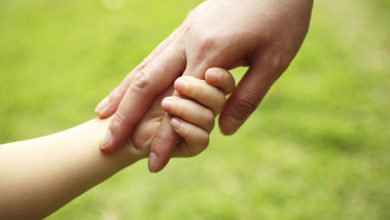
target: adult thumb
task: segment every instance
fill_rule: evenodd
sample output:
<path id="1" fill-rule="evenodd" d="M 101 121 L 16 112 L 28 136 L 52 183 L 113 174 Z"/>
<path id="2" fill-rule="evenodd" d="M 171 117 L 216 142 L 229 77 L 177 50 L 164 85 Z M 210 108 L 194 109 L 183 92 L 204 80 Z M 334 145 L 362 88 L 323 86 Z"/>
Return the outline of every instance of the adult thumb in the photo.
<path id="1" fill-rule="evenodd" d="M 228 99 L 221 113 L 219 120 L 219 125 L 222 133 L 226 135 L 231 135 L 235 133 L 239 128 L 247 119 L 254 111 L 258 106 L 261 101 L 277 78 L 272 74 L 268 73 L 267 68 L 262 68 L 261 62 L 257 62 L 252 65 L 248 70 L 237 86 L 233 91 L 231 95 Z"/>

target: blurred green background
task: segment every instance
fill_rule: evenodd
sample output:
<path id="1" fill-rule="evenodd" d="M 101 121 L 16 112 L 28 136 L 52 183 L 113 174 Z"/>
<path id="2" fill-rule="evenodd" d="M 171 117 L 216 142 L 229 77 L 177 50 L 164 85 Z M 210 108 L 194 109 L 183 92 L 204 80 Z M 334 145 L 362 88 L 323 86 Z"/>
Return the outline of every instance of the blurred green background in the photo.
<path id="1" fill-rule="evenodd" d="M 315 1 L 312 23 L 308 36 L 300 52 L 288 70 L 272 89 L 257 111 L 235 136 L 224 137 L 215 129 L 209 149 L 194 159 L 174 159 L 162 173 L 152 175 L 147 172 L 146 160 L 139 162 L 81 196 L 48 218 L 51 219 L 390 219 L 390 100 L 390 2 L 386 0 L 347 0 L 343 1 Z M 201 0 L 94 0 L 34 0 L 0 0 L 0 143 L 46 135 L 73 126 L 94 117 L 93 108 L 113 87 L 161 41 L 180 24 L 189 10 L 199 4 Z M 239 78 L 244 70 L 240 69 L 234 73 Z"/>

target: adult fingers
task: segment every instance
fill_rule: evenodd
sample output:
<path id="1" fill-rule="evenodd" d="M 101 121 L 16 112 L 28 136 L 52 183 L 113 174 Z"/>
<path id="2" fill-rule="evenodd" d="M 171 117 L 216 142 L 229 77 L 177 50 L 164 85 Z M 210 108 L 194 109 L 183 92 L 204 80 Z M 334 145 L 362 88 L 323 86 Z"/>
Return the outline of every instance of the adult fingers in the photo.
<path id="1" fill-rule="evenodd" d="M 174 132 L 172 127 L 170 124 L 171 117 L 166 113 L 163 117 L 159 127 L 158 131 L 153 138 L 152 143 L 150 150 L 151 151 L 149 156 L 148 165 L 150 172 L 158 172 L 164 168 L 169 161 L 174 152 L 176 147 L 180 141 L 180 137 Z"/>
<path id="2" fill-rule="evenodd" d="M 118 106 L 124 95 L 133 77 L 133 72 L 132 70 L 125 78 L 113 91 L 111 91 L 109 95 L 99 102 L 95 109 L 95 113 L 101 118 L 106 118 L 110 116 L 116 111 Z"/>
<path id="3" fill-rule="evenodd" d="M 183 51 L 175 44 L 171 44 L 159 55 L 141 70 L 134 74 L 133 78 L 121 102 L 110 123 L 108 130 L 101 143 L 101 147 L 104 151 L 109 152 L 113 151 L 119 147 L 127 138 L 133 127 L 142 117 L 156 96 L 167 88 L 182 71 L 185 67 L 185 62 L 183 59 Z"/>
<path id="4" fill-rule="evenodd" d="M 240 126 L 241 126 L 257 107 L 263 98 L 277 78 L 275 77 L 266 70 L 269 68 L 262 68 L 261 62 L 257 62 L 250 68 L 228 99 L 222 111 L 219 119 L 219 123 L 221 131 L 226 135 L 230 135 L 236 132 Z"/>
<path id="5" fill-rule="evenodd" d="M 135 73 L 140 71 L 154 59 L 172 43 L 183 31 L 184 27 L 182 25 L 174 31 L 149 54 L 137 67 L 128 74 L 125 78 L 109 95 L 99 102 L 95 109 L 95 113 L 101 118 L 106 118 L 112 115 L 117 109 L 128 88 Z"/>
<path id="6" fill-rule="evenodd" d="M 211 68 L 206 71 L 205 78 L 207 83 L 220 89 L 227 95 L 231 93 L 233 90 L 235 86 L 235 81 L 231 73 L 225 69 L 221 68 Z"/>

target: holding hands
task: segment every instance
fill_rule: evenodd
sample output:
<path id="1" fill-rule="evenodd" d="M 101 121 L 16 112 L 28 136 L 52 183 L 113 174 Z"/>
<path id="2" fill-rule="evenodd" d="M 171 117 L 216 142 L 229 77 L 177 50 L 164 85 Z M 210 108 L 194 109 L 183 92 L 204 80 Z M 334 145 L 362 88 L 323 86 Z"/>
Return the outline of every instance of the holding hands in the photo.
<path id="1" fill-rule="evenodd" d="M 102 118 L 114 116 L 101 146 L 104 151 L 109 152 L 117 150 L 133 131 L 137 122 L 141 119 L 156 97 L 163 92 L 181 75 L 203 78 L 206 70 L 212 67 L 218 67 L 230 69 L 240 66 L 249 66 L 249 70 L 234 90 L 222 110 L 219 124 L 222 132 L 229 135 L 235 133 L 256 108 L 273 84 L 287 68 L 299 49 L 307 33 L 310 21 L 313 0 L 207 0 L 191 11 L 183 23 L 125 78 L 121 84 L 115 89 L 97 107 L 95 111 Z M 172 155 L 180 139 L 170 127 L 170 119 L 168 115 L 163 118 L 152 143 L 149 164 L 149 169 L 154 172 L 161 170 L 167 163 Z"/>
<path id="2" fill-rule="evenodd" d="M 178 157 L 188 157 L 197 155 L 205 149 L 209 142 L 209 133 L 213 130 L 215 117 L 220 112 L 224 105 L 226 100 L 226 95 L 230 94 L 234 87 L 234 80 L 231 74 L 227 70 L 219 68 L 212 68 L 207 71 L 205 75 L 205 80 L 201 80 L 190 76 L 184 76 L 177 79 L 174 84 L 163 93 L 156 98 L 142 120 L 136 125 L 129 141 L 129 146 L 133 152 L 141 157 L 147 157 L 150 152 L 150 147 L 154 137 L 158 130 L 161 122 L 166 114 L 168 113 L 173 117 L 170 121 L 170 127 L 183 139 L 176 147 L 173 156 Z M 174 89 L 180 96 L 171 96 Z"/>
<path id="3" fill-rule="evenodd" d="M 224 69 L 214 68 L 207 71 L 206 80 L 202 80 L 188 76 L 177 79 L 174 85 L 154 99 L 152 104 L 141 121 L 137 123 L 130 138 L 122 145 L 121 149 L 109 155 L 104 154 L 98 149 L 100 140 L 112 119 L 103 120 L 95 119 L 58 133 L 43 137 L 23 141 L 0 145 L 0 173 L 2 178 L 0 184 L 0 219 L 40 219 L 53 212 L 85 191 L 103 181 L 122 169 L 149 155 L 152 142 L 159 129 L 160 123 L 168 112 L 174 118 L 169 121 L 169 127 L 183 139 L 176 147 L 172 155 L 178 157 L 188 157 L 200 153 L 208 144 L 210 131 L 214 128 L 214 118 L 220 111 L 225 103 L 225 96 L 234 89 L 234 80 L 230 73 Z M 180 95 L 178 96 L 171 95 L 174 90 Z"/>
<path id="4" fill-rule="evenodd" d="M 92 120 L 81 125 L 50 136 L 2 145 L 0 149 L 0 173 L 4 180 L 0 182 L 0 218 L 11 219 L 42 218 L 121 169 L 142 158 L 149 157 L 149 169 L 156 173 L 165 167 L 171 157 L 190 157 L 198 154 L 206 148 L 209 142 L 209 134 L 213 128 L 215 116 L 220 113 L 219 124 L 222 132 L 227 135 L 234 134 L 256 108 L 273 84 L 287 68 L 299 49 L 307 33 L 310 21 L 313 0 L 207 0 L 191 11 L 183 23 L 140 64 L 104 99 L 99 103 L 95 110 L 102 120 Z M 240 66 L 249 66 L 248 71 L 236 87 L 232 75 L 227 71 Z M 96 149 L 98 145 L 105 152 L 112 153 L 109 157 Z M 231 93 L 227 101 L 225 96 Z M 100 135 L 104 137 L 100 142 Z M 36 198 L 40 199 L 38 204 Z"/>

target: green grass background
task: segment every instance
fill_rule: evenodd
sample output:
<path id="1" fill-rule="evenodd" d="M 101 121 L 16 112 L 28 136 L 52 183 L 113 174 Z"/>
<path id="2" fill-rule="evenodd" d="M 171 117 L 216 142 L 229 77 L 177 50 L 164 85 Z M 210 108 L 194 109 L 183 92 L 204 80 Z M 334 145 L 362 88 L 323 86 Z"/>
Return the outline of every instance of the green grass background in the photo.
<path id="1" fill-rule="evenodd" d="M 146 161 L 141 161 L 79 197 L 53 215 L 48 219 L 390 219 L 390 100 L 390 4 L 388 0 L 346 0 L 342 1 L 315 1 L 312 23 L 305 43 L 289 69 L 273 88 L 255 113 L 235 136 L 223 137 L 217 129 L 213 132 L 210 147 L 197 158 L 173 160 L 163 172 L 151 175 L 147 171 Z M 1 143 L 50 134 L 75 125 L 94 117 L 93 107 L 102 98 L 161 41 L 180 24 L 189 10 L 198 4 L 201 0 L 107 0 L 103 1 L 53 0 L 0 0 L 0 139 Z M 119 10 L 108 10 L 102 2 L 123 3 Z M 234 72 L 238 79 L 242 75 L 243 69 Z"/>

